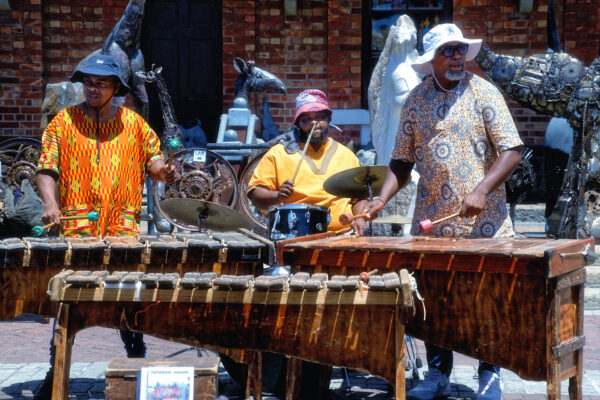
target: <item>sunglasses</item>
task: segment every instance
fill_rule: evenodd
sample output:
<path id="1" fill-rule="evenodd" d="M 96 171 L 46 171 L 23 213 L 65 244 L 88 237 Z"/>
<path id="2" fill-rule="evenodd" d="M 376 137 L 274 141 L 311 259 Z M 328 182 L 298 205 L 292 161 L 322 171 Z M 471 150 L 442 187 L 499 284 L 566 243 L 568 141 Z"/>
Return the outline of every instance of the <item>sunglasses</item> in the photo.
<path id="1" fill-rule="evenodd" d="M 464 55 L 468 52 L 469 45 L 464 43 L 461 43 L 455 46 L 444 46 L 439 48 L 440 53 L 442 53 L 446 57 L 451 57 L 453 56 L 455 51 L 457 51 L 460 55 Z"/>

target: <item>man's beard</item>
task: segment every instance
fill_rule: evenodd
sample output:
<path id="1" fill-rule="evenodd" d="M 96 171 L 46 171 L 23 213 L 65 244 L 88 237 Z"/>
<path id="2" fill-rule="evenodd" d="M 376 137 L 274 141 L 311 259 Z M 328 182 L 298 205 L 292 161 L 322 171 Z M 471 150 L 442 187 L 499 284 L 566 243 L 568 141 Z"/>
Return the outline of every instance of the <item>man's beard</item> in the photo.
<path id="1" fill-rule="evenodd" d="M 466 74 L 466 73 L 464 69 L 462 70 L 457 72 L 449 70 L 447 70 L 445 74 L 445 78 L 451 81 L 458 81 L 464 78 Z"/>
<path id="2" fill-rule="evenodd" d="M 328 131 L 328 126 L 324 128 L 321 128 L 321 133 L 320 137 L 311 137 L 311 143 L 317 143 L 323 140 L 327 137 Z M 301 141 L 305 143 L 309 136 L 311 127 L 308 132 L 304 132 L 301 128 L 300 130 L 300 134 L 299 136 Z"/>

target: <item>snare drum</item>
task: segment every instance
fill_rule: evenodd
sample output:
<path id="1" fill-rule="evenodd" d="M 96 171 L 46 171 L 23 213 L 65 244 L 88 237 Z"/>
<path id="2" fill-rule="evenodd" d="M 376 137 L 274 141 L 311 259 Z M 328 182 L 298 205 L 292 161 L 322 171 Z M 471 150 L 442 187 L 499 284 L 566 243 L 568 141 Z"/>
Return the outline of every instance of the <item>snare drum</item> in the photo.
<path id="1" fill-rule="evenodd" d="M 269 229 L 269 238 L 274 241 L 298 237 L 325 232 L 327 230 L 330 218 L 328 208 L 320 205 L 300 204 L 284 204 L 269 207 L 267 214 L 267 221 Z"/>

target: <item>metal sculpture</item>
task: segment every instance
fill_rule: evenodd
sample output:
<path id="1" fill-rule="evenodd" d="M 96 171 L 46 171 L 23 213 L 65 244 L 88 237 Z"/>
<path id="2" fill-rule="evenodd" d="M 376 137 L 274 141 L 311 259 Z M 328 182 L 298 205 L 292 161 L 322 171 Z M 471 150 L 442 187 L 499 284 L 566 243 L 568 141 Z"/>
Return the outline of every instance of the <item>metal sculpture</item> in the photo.
<path id="1" fill-rule="evenodd" d="M 239 74 L 235 82 L 234 108 L 248 108 L 249 94 L 253 92 L 273 91 L 277 93 L 286 94 L 286 87 L 280 79 L 273 74 L 255 66 L 254 60 L 246 62 L 237 56 L 234 60 L 234 68 Z"/>
<path id="2" fill-rule="evenodd" d="M 168 144 L 173 140 L 178 140 L 179 143 L 183 143 L 183 135 L 179 127 L 171 97 L 168 92 L 167 86 L 162 76 L 162 67 L 155 68 L 152 64 L 152 70 L 147 72 L 139 71 L 135 72 L 136 78 L 149 83 L 156 83 L 158 90 L 158 94 L 164 125 L 164 129 L 160 137 L 163 149 L 167 149 Z"/>
<path id="3" fill-rule="evenodd" d="M 507 180 L 505 184 L 507 201 L 510 205 L 509 214 L 514 226 L 516 218 L 516 206 L 524 201 L 526 195 L 534 190 L 536 182 L 536 176 L 531 161 L 531 157 L 533 153 L 532 149 L 528 148 L 524 148 L 522 152 L 522 159 L 520 164 L 516 168 Z"/>
<path id="4" fill-rule="evenodd" d="M 16 187 L 21 186 L 22 182 L 26 179 L 31 183 L 33 189 L 37 191 L 37 181 L 36 177 L 37 165 L 41 152 L 42 143 L 38 140 L 30 138 L 16 138 L 4 141 L 0 145 L 0 179 L 5 179 L 8 185 Z"/>
<path id="5" fill-rule="evenodd" d="M 550 53 L 519 57 L 496 54 L 483 44 L 477 61 L 489 79 L 512 98 L 521 104 L 539 113 L 566 118 L 574 131 L 573 146 L 557 203 L 552 211 L 548 220 L 548 237 L 578 238 L 590 236 L 590 226 L 600 226 L 600 198 L 594 194 L 600 191 L 600 146 L 599 139 L 600 117 L 600 57 L 596 58 L 589 66 L 585 66 L 580 60 L 565 53 Z M 550 1 L 549 10 L 553 8 Z"/>
<path id="6" fill-rule="evenodd" d="M 286 94 L 287 92 L 286 87 L 281 80 L 273 74 L 255 66 L 254 60 L 246 62 L 237 56 L 234 60 L 234 69 L 240 73 L 235 82 L 235 91 L 233 107 L 228 110 L 227 114 L 222 114 L 221 116 L 216 143 L 241 141 L 247 144 L 252 144 L 256 142 L 256 137 L 254 132 L 257 116 L 253 114 L 249 108 L 249 94 L 253 92 L 273 91 L 277 93 Z M 246 149 L 241 149 L 237 150 L 225 150 L 220 152 L 227 160 L 235 163 L 241 162 L 243 158 L 249 156 L 251 152 Z M 245 133 L 241 132 L 245 129 Z"/>
<path id="7" fill-rule="evenodd" d="M 218 154 L 206 149 L 191 148 L 182 150 L 174 155 L 173 162 L 178 174 L 181 178 L 172 184 L 162 184 L 154 185 L 152 195 L 154 203 L 161 218 L 169 218 L 162 205 L 164 200 L 173 199 L 195 199 L 207 201 L 232 208 L 238 201 L 238 184 L 235 173 L 232 167 L 223 157 Z M 190 228 L 179 224 L 174 224 L 184 230 Z"/>

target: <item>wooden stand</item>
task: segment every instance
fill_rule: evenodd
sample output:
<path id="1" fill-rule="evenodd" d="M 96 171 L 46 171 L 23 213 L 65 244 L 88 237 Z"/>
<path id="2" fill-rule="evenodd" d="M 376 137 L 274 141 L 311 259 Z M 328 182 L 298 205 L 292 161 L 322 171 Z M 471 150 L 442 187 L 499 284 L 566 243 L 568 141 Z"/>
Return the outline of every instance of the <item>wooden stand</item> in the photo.
<path id="1" fill-rule="evenodd" d="M 406 334 L 443 348 L 452 350 L 511 370 L 524 379 L 546 382 L 548 400 L 560 400 L 562 381 L 569 379 L 569 396 L 571 400 L 582 400 L 583 354 L 583 323 L 585 266 L 593 252 L 594 239 L 571 240 L 535 239 L 448 239 L 417 237 L 409 238 L 366 237 L 350 238 L 304 237 L 278 243 L 279 262 L 310 273 L 323 272 L 352 275 L 365 270 L 365 266 L 382 271 L 400 266 L 412 272 L 424 301 L 427 317 L 425 321 L 422 317 L 422 309 L 417 301 L 417 315 L 406 323 Z"/>
<path id="2" fill-rule="evenodd" d="M 404 400 L 404 328 L 401 311 L 412 306 L 407 271 L 401 271 L 401 290 L 385 292 L 331 292 L 324 289 L 318 292 L 262 292 L 253 290 L 239 291 L 218 290 L 144 289 L 71 288 L 65 282 L 66 272 L 57 275 L 52 282 L 52 300 L 60 302 L 55 340 L 56 348 L 53 395 L 53 400 L 67 400 L 68 380 L 72 346 L 76 332 L 87 327 L 96 326 L 123 328 L 198 347 L 207 347 L 227 353 L 227 349 L 251 349 L 249 364 L 250 383 L 246 388 L 246 395 L 252 394 L 259 400 L 261 392 L 261 351 L 270 351 L 290 356 L 287 400 L 297 399 L 297 373 L 300 363 L 295 357 L 322 364 L 362 370 L 381 377 L 396 385 L 396 399 Z"/>

